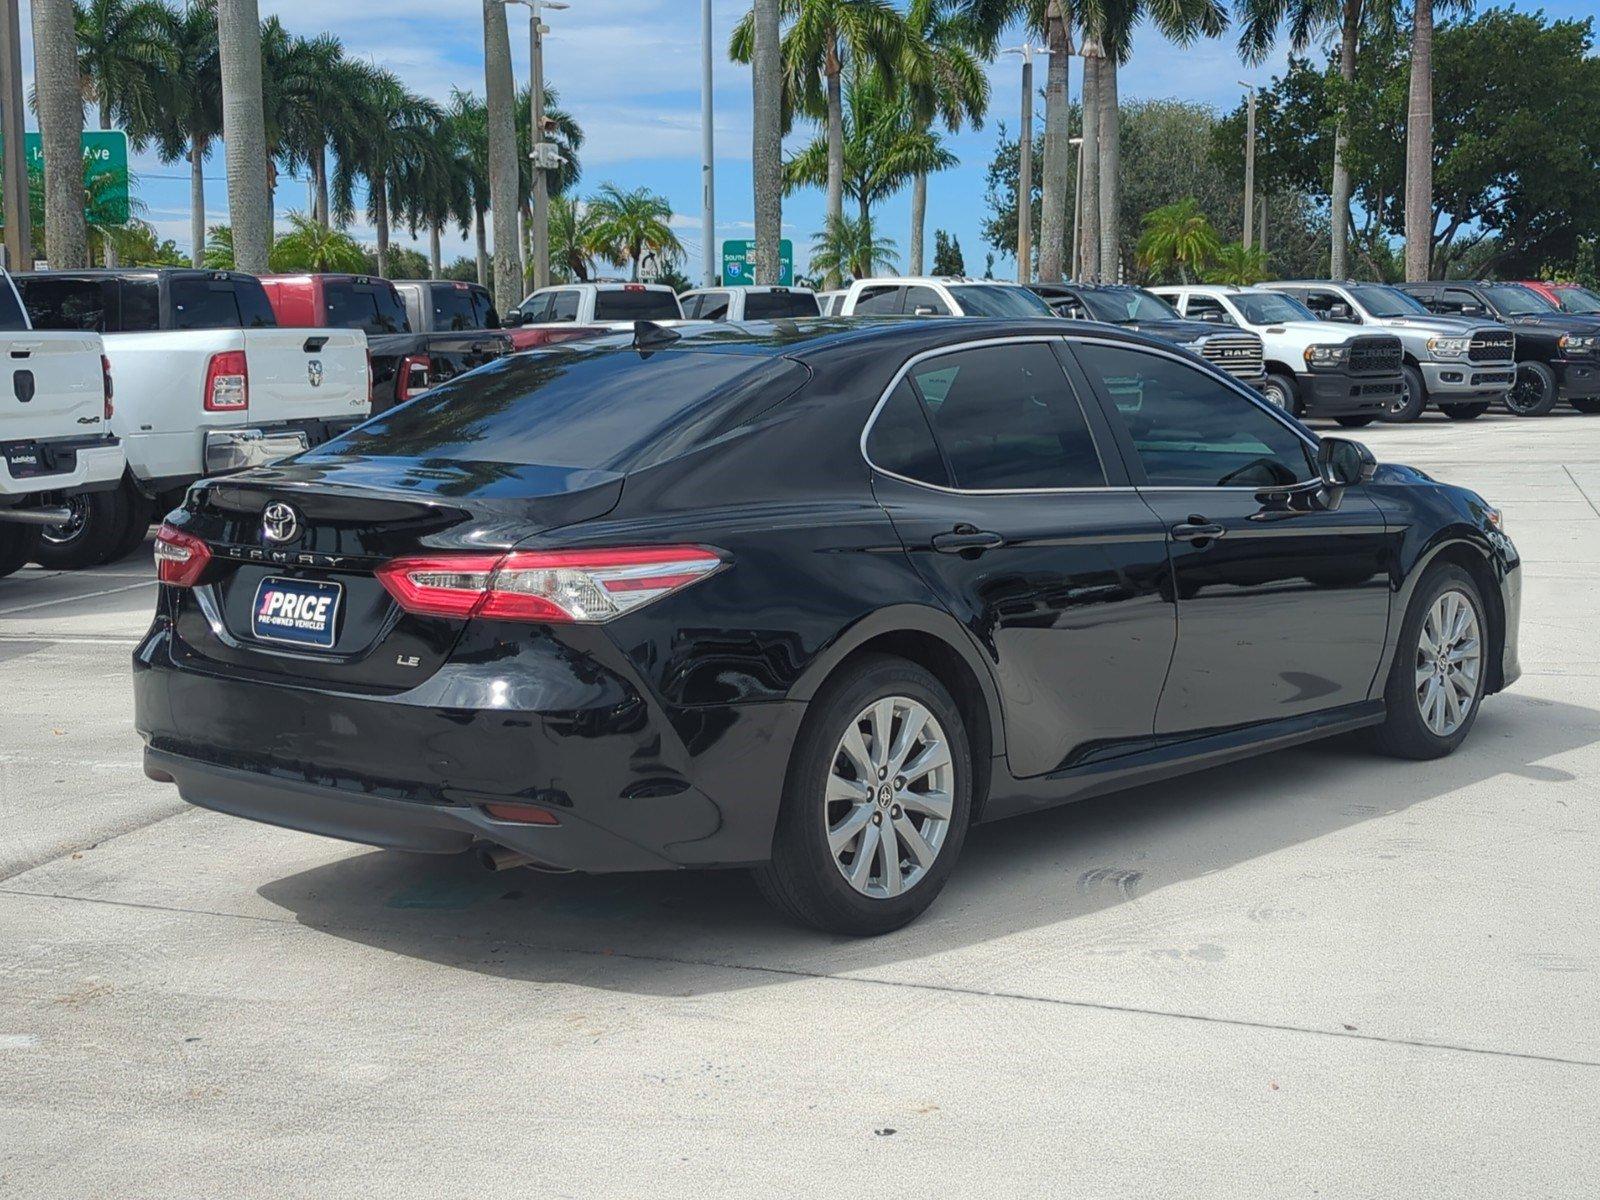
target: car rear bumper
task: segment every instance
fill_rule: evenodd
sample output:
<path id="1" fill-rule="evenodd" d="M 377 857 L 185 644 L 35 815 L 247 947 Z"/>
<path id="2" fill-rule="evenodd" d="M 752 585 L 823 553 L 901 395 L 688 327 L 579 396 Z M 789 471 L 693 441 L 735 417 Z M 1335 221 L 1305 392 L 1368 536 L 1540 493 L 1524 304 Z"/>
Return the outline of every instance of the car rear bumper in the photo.
<path id="1" fill-rule="evenodd" d="M 1475 364 L 1464 360 L 1456 362 L 1427 362 L 1419 364 L 1430 400 L 1440 404 L 1468 403 L 1495 399 L 1507 392 L 1515 381 L 1515 364 Z"/>
<path id="2" fill-rule="evenodd" d="M 53 461 L 40 461 L 36 468 L 12 470 L 10 455 L 6 451 L 23 443 L 7 443 L 0 447 L 0 498 L 8 502 L 19 497 L 29 497 L 42 493 L 79 493 L 113 485 L 122 477 L 125 465 L 124 451 L 116 437 L 49 439 L 25 444 L 36 454 L 49 451 Z"/>
<path id="3" fill-rule="evenodd" d="M 175 658 L 172 625 L 159 618 L 134 655 L 135 725 L 146 744 L 146 771 L 176 784 L 184 799 L 199 806 L 326 836 L 422 852 L 455 852 L 483 841 L 524 853 L 546 866 L 594 872 L 644 870 L 686 865 L 745 865 L 768 858 L 788 755 L 804 705 L 777 701 L 668 711 L 593 658 L 542 651 L 535 657 L 446 664 L 422 685 L 398 694 L 361 694 L 201 671 Z M 487 805 L 532 806 L 555 815 L 557 825 L 518 824 L 490 816 Z"/>
<path id="4" fill-rule="evenodd" d="M 1378 414 L 1392 407 L 1403 391 L 1403 380 L 1401 374 L 1355 374 L 1339 371 L 1298 372 L 1296 378 L 1299 397 L 1306 415 L 1335 417 Z"/>

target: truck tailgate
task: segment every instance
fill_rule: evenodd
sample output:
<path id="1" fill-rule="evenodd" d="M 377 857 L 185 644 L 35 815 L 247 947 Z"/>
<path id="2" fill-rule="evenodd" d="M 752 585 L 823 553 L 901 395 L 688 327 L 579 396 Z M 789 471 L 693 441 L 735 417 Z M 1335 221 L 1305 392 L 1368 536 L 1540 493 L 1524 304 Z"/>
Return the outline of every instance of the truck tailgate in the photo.
<path id="1" fill-rule="evenodd" d="M 320 329 L 247 329 L 242 331 L 249 374 L 249 414 L 251 422 L 262 423 L 316 419 L 326 420 L 366 416 L 369 410 L 366 338 L 360 330 Z"/>
<path id="2" fill-rule="evenodd" d="M 0 385 L 0 441 L 85 436 L 111 432 L 104 425 L 104 389 L 101 359 L 103 351 L 100 336 L 92 332 L 43 331 L 0 334 L 6 353 Z"/>

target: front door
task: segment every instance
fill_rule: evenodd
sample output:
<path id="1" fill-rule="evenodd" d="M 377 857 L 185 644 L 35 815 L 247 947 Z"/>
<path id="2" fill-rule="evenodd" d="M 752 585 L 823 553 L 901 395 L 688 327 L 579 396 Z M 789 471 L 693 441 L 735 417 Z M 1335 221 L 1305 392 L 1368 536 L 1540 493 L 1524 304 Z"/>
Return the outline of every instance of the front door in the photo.
<path id="1" fill-rule="evenodd" d="M 1289 422 L 1225 381 L 1170 354 L 1103 342 L 1077 342 L 1073 351 L 1100 393 L 1141 493 L 1167 531 L 1178 626 L 1177 646 L 1155 720 L 1158 734 L 1210 729 L 1301 715 L 1367 700 L 1373 689 L 1387 632 L 1395 539 L 1365 488 L 1325 489 L 1317 479 L 1314 442 Z"/>
<path id="2" fill-rule="evenodd" d="M 1063 369 L 1059 339 L 1035 337 L 943 351 L 915 360 L 876 416 L 866 442 L 876 491 L 919 573 L 941 603 L 963 622 L 992 662 L 1003 709 L 1008 766 L 1016 777 L 1038 775 L 1069 766 L 1086 752 L 1128 738 L 1148 739 L 1175 640 L 1164 527 L 1131 487 L 1097 403 L 1081 404 Z"/>

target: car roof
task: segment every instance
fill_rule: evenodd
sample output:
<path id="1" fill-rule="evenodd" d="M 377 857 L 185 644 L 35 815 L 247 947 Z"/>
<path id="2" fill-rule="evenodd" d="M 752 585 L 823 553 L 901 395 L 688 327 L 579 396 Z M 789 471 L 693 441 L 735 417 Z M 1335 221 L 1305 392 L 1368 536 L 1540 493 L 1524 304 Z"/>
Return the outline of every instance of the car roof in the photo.
<path id="1" fill-rule="evenodd" d="M 928 276 L 894 276 L 870 277 L 854 280 L 854 284 L 867 285 L 928 285 L 932 284 L 948 286 L 991 286 L 1019 288 L 1024 286 L 1013 281 L 992 279 L 980 279 L 962 276 Z"/>

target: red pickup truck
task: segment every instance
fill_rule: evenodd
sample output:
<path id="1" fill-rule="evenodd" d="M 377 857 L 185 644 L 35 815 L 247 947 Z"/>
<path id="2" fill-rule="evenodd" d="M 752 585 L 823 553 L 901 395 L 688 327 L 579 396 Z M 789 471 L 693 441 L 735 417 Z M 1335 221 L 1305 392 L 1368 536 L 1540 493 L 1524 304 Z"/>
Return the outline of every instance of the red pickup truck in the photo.
<path id="1" fill-rule="evenodd" d="M 1587 316 L 1600 315 L 1600 294 L 1575 283 L 1527 280 L 1516 282 L 1540 295 L 1563 312 Z"/>
<path id="2" fill-rule="evenodd" d="M 360 329 L 366 331 L 371 367 L 371 402 L 374 415 L 402 403 L 459 374 L 469 371 L 512 351 L 512 340 L 499 330 L 474 328 L 433 331 L 414 330 L 401 292 L 389 280 L 365 275 L 328 273 L 262 275 L 261 282 L 280 326 Z"/>

